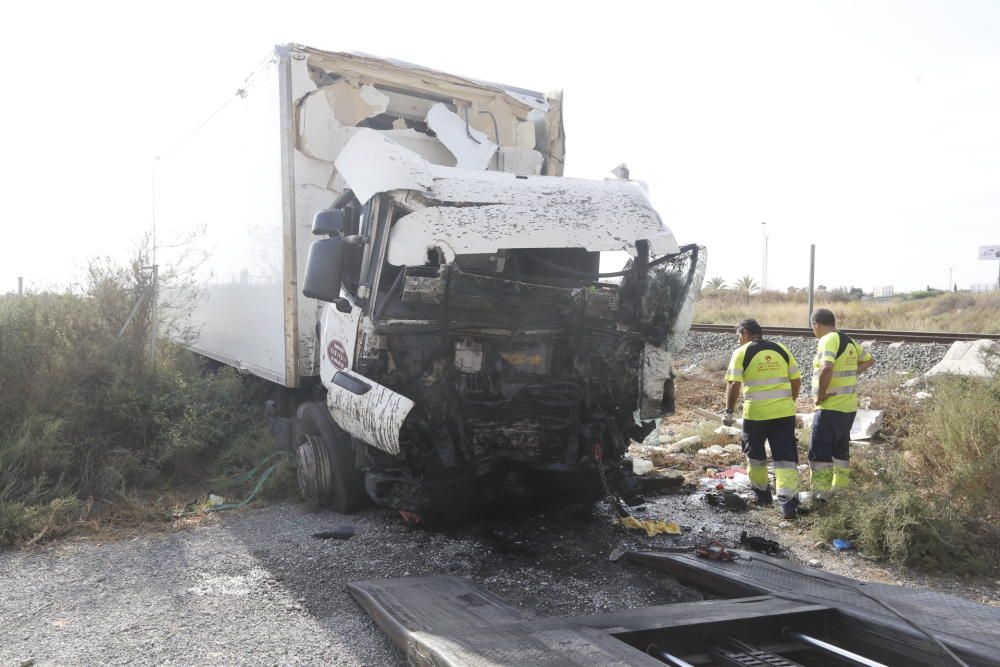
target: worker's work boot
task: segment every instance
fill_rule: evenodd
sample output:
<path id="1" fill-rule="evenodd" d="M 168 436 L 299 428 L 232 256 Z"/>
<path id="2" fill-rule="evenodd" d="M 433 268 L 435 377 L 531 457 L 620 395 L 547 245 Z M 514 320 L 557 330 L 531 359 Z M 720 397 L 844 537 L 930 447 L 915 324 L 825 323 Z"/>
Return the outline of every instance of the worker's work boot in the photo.
<path id="1" fill-rule="evenodd" d="M 773 499 L 770 489 L 765 490 L 753 489 L 756 499 L 757 506 L 768 506 L 772 505 Z"/>
<path id="2" fill-rule="evenodd" d="M 797 495 L 790 498 L 779 497 L 779 506 L 782 518 L 788 520 L 797 519 L 799 502 Z"/>

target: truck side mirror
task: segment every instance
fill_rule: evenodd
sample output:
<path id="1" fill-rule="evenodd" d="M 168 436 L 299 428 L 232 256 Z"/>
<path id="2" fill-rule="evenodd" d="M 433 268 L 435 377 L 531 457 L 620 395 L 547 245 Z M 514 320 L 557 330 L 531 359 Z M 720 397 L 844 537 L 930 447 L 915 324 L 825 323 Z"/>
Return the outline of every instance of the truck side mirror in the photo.
<path id="1" fill-rule="evenodd" d="M 338 302 L 340 298 L 343 268 L 343 240 L 337 237 L 313 241 L 310 247 L 305 270 L 304 283 L 302 291 L 305 296 L 327 302 Z"/>
<path id="2" fill-rule="evenodd" d="M 342 235 L 345 229 L 345 215 L 342 209 L 333 208 L 319 211 L 314 215 L 312 226 L 312 235 L 338 236 Z"/>

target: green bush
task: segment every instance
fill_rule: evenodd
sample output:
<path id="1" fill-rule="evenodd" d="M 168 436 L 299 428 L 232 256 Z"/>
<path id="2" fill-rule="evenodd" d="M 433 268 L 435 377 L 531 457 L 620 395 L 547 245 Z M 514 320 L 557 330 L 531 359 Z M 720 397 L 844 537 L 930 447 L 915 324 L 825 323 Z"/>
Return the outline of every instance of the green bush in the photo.
<path id="1" fill-rule="evenodd" d="M 9 544 L 59 532 L 56 526 L 72 523 L 67 517 L 88 507 L 99 513 L 102 505 L 144 491 L 159 492 L 175 486 L 206 486 L 233 474 L 249 470 L 273 448 L 263 420 L 264 383 L 252 377 L 242 377 L 229 368 L 208 372 L 188 350 L 160 340 L 156 365 L 150 363 L 148 349 L 150 322 L 148 308 L 141 308 L 126 328 L 121 329 L 140 294 L 149 286 L 142 255 L 126 267 L 100 261 L 91 265 L 83 293 L 45 293 L 0 297 L 0 368 L 4 368 L 0 391 L 0 544 Z M 284 468 L 276 479 L 287 489 L 288 473 Z"/>
<path id="2" fill-rule="evenodd" d="M 935 570 L 967 571 L 1000 566 L 1000 375 L 989 379 L 944 376 L 932 384 L 933 398 L 926 401 L 922 409 L 914 412 L 906 434 L 897 448 L 853 457 L 853 488 L 837 496 L 817 518 L 817 529 L 824 538 L 846 537 L 855 540 L 866 552 L 895 563 Z"/>

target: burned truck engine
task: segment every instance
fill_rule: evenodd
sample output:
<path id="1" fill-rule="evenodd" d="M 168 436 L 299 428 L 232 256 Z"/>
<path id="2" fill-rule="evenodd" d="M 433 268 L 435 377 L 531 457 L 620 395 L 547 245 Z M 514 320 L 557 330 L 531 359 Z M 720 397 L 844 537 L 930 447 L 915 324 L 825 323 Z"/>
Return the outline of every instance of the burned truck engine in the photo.
<path id="1" fill-rule="evenodd" d="M 337 163 L 351 189 L 335 209 L 318 214 L 314 232 L 329 238 L 313 242 L 306 271 L 305 294 L 325 302 L 320 329 L 321 379 L 338 437 L 300 441 L 300 478 L 305 492 L 345 508 L 362 487 L 370 501 L 426 519 L 455 520 L 477 507 L 520 498 L 592 501 L 622 479 L 621 462 L 630 439 L 642 440 L 660 417 L 673 413 L 672 355 L 683 343 L 704 272 L 704 248 L 678 246 L 636 184 L 475 172 L 430 165 L 375 135 L 363 150 L 368 165 L 380 151 L 388 151 L 394 171 L 384 184 L 351 162 L 351 143 Z M 619 270 L 601 273 L 602 253 L 617 252 Z"/>

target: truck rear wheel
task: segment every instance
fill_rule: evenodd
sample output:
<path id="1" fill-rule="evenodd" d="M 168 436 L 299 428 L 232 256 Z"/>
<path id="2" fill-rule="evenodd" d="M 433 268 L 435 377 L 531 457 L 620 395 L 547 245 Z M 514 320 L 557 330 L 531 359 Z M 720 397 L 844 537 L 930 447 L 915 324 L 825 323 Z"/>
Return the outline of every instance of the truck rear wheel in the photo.
<path id="1" fill-rule="evenodd" d="M 339 513 L 352 513 L 362 508 L 368 503 L 363 474 L 355 468 L 351 437 L 336 425 L 325 406 L 317 402 L 307 402 L 299 406 L 293 424 L 297 458 L 297 474 L 299 490 L 304 499 L 313 507 L 327 507 Z"/>

